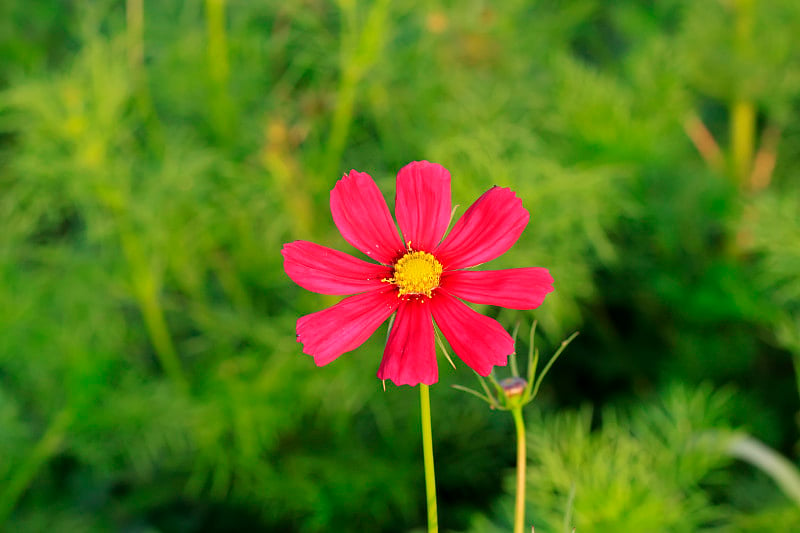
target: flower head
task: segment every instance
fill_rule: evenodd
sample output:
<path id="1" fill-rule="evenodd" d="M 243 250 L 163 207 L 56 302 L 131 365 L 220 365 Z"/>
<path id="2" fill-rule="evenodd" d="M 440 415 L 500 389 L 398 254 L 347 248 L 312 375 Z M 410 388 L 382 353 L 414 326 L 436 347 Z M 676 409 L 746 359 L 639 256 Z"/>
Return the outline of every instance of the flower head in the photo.
<path id="1" fill-rule="evenodd" d="M 495 365 L 504 365 L 514 348 L 512 338 L 498 322 L 471 309 L 462 300 L 517 309 L 536 309 L 552 289 L 553 279 L 545 268 L 534 267 L 500 270 L 469 271 L 464 269 L 490 261 L 503 254 L 518 240 L 530 217 L 513 191 L 499 187 L 490 188 L 463 214 L 443 241 L 451 216 L 450 173 L 439 165 L 424 161 L 408 163 L 397 175 L 395 213 L 402 237 L 398 233 L 383 196 L 370 176 L 354 170 L 340 179 L 330 194 L 333 221 L 346 241 L 377 262 L 366 262 L 339 251 L 305 241 L 288 242 L 282 250 L 286 274 L 303 288 L 326 295 L 351 295 L 330 308 L 301 317 L 297 323 L 297 339 L 319 367 L 362 345 L 389 316 L 395 316 L 377 376 L 399 385 L 434 384 L 438 379 L 434 340 L 434 321 L 458 357 L 479 374 L 486 376 Z"/>

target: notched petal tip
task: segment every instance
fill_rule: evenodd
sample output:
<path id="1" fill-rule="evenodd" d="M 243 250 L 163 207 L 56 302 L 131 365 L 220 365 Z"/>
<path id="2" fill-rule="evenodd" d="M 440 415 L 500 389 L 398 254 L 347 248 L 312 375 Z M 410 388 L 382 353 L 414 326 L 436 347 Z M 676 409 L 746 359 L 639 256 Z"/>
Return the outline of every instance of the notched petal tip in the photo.
<path id="1" fill-rule="evenodd" d="M 339 179 L 330 194 L 331 213 L 335 224 L 346 241 L 370 257 L 384 264 L 390 263 L 404 248 L 384 198 L 371 176 L 367 173 L 351 170 L 348 174 Z"/>
<path id="2" fill-rule="evenodd" d="M 378 373 L 377 377 L 383 381 L 390 381 L 394 385 L 399 387 L 405 385 L 413 387 L 423 384 L 430 386 L 438 382 L 438 376 L 434 378 L 429 379 L 407 380 L 403 380 L 402 378 L 382 377 Z"/>
<path id="3" fill-rule="evenodd" d="M 448 270 L 452 270 L 470 267 L 487 262 L 503 254 L 516 243 L 529 221 L 531 214 L 522 206 L 522 201 L 511 188 L 494 186 L 482 195 L 464 214 L 457 222 L 447 237 L 437 248 L 436 254 Z"/>
<path id="4" fill-rule="evenodd" d="M 438 370 L 436 359 L 433 323 L 428 305 L 422 301 L 410 300 L 401 302 L 398 308 L 377 374 L 379 379 L 392 381 L 396 385 L 415 385 L 422 383 L 430 385 L 438 380 Z"/>
<path id="5" fill-rule="evenodd" d="M 474 303 L 492 305 L 514 309 L 526 310 L 538 308 L 543 302 L 546 295 L 553 291 L 553 279 L 548 270 L 541 267 L 528 267 L 500 270 L 486 270 L 476 271 L 462 270 L 446 272 L 442 277 L 442 285 L 447 291 L 461 299 Z"/>
<path id="6" fill-rule="evenodd" d="M 451 208 L 450 172 L 441 165 L 424 161 L 414 161 L 401 168 L 397 175 L 396 185 L 395 214 L 405 243 L 409 243 L 411 249 L 431 251 L 441 240 L 449 223 Z"/>
<path id="7" fill-rule="evenodd" d="M 416 161 L 412 161 L 401 168 L 400 172 L 411 170 L 422 172 L 434 177 L 438 174 L 446 175 L 449 179 L 450 173 L 445 167 L 438 163 L 427 161 L 429 160 L 418 160 Z"/>
<path id="8" fill-rule="evenodd" d="M 359 180 L 364 179 L 373 180 L 370 174 L 352 169 L 341 177 L 339 181 L 346 180 Z"/>

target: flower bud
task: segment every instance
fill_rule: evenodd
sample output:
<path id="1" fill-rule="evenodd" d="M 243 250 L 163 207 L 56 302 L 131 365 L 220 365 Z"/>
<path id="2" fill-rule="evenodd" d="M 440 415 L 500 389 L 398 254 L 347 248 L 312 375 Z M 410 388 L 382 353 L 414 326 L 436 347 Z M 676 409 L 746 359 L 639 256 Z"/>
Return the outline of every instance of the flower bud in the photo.
<path id="1" fill-rule="evenodd" d="M 517 376 L 504 379 L 500 381 L 500 385 L 502 388 L 507 399 L 510 399 L 522 395 L 527 385 L 527 381 L 520 377 Z"/>

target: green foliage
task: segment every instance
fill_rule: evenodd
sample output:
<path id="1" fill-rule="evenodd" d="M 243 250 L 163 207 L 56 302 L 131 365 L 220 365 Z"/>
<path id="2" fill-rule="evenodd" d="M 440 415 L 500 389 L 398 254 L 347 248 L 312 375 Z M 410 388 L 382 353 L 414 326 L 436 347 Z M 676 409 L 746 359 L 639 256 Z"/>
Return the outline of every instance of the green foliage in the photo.
<path id="1" fill-rule="evenodd" d="M 772 306 L 770 313 L 774 324 L 773 331 L 776 341 L 791 351 L 794 357 L 798 387 L 800 391 L 800 327 L 800 279 L 797 275 L 800 266 L 800 196 L 793 190 L 782 190 L 773 194 L 763 196 L 755 205 L 751 215 L 754 219 L 752 248 L 759 256 L 756 282 L 758 287 L 770 295 Z"/>
<path id="2" fill-rule="evenodd" d="M 638 531 L 689 532 L 702 531 L 765 531 L 770 519 L 790 531 L 800 523 L 800 510 L 796 506 L 776 505 L 743 513 L 717 501 L 714 495 L 732 481 L 733 470 L 727 444 L 734 436 L 729 424 L 732 411 L 731 391 L 713 391 L 707 385 L 692 391 L 682 386 L 666 389 L 660 401 L 629 408 L 607 407 L 596 422 L 600 427 L 593 430 L 593 412 L 589 409 L 536 417 L 527 424 L 530 460 L 527 494 L 529 505 L 528 522 L 543 532 L 595 531 L 599 532 Z M 507 531 L 511 513 L 510 506 L 500 505 L 492 522 L 481 516 L 473 522 L 472 532 Z"/>
<path id="3" fill-rule="evenodd" d="M 531 507 L 544 528 L 558 529 L 574 482 L 574 520 L 581 530 L 689 531 L 724 524 L 754 532 L 774 520 L 775 530 L 790 530 L 795 516 L 777 487 L 747 470 L 720 469 L 716 456 L 696 454 L 689 444 L 696 431 L 739 426 L 795 458 L 797 396 L 800 356 L 798 166 L 798 9 L 793 2 L 483 2 L 395 3 L 380 1 L 227 2 L 6 0 L 0 4 L 0 283 L 0 522 L 16 531 L 196 531 L 265 529 L 283 531 L 403 531 L 422 523 L 424 507 L 415 393 L 403 388 L 382 392 L 375 376 L 382 335 L 325 368 L 316 368 L 293 340 L 295 319 L 336 301 L 302 291 L 284 276 L 279 251 L 283 242 L 301 238 L 348 250 L 329 217 L 328 193 L 340 173 L 352 168 L 370 172 L 387 192 L 397 169 L 412 159 L 434 159 L 452 171 L 454 201 L 464 208 L 494 183 L 515 189 L 533 217 L 516 247 L 486 268 L 545 265 L 556 279 L 556 290 L 536 313 L 547 344 L 578 328 L 582 332 L 538 396 L 553 410 L 532 426 Z M 457 530 L 496 501 L 505 506 L 501 479 L 514 458 L 505 438 L 510 425 L 447 387 L 473 381 L 467 368 L 441 365 L 442 383 L 432 391 L 442 523 Z M 738 102 L 753 111 L 750 149 L 761 149 L 758 179 L 741 181 L 748 151 L 731 111 Z M 720 416 L 720 395 L 691 388 L 701 381 L 736 384 L 731 413 Z M 687 384 L 665 395 L 663 407 L 636 408 L 637 399 L 674 381 Z M 531 313 L 480 307 L 508 327 Z M 705 125 L 721 152 L 697 142 L 690 117 Z M 594 402 L 603 424 L 593 432 L 589 413 L 558 409 Z M 759 508 L 748 508 L 743 487 L 758 493 Z"/>
<path id="4" fill-rule="evenodd" d="M 603 412 L 601 430 L 591 432 L 591 411 L 561 414 L 556 420 L 531 423 L 530 447 L 532 463 L 529 473 L 529 501 L 534 505 L 530 521 L 545 531 L 561 531 L 565 513 L 570 512 L 572 519 L 570 523 L 579 530 L 606 532 L 630 530 L 649 531 L 699 531 L 707 529 L 725 515 L 710 502 L 700 485 L 705 476 L 722 461 L 694 445 L 700 430 L 717 426 L 720 422 L 720 397 L 701 390 L 692 397 L 685 390 L 677 390 L 665 399 L 667 406 L 657 406 L 628 415 L 611 410 Z"/>

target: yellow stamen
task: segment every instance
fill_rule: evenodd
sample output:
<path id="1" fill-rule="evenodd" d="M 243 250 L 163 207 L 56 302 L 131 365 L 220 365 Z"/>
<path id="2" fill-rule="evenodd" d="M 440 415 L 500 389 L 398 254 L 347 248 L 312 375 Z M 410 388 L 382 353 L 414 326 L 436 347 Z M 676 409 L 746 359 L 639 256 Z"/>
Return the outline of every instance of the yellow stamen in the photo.
<path id="1" fill-rule="evenodd" d="M 438 287 L 443 268 L 432 254 L 420 251 L 409 251 L 394 264 L 394 277 L 382 280 L 397 285 L 399 290 L 398 296 L 408 295 L 406 294 L 432 296 L 432 290 Z"/>

